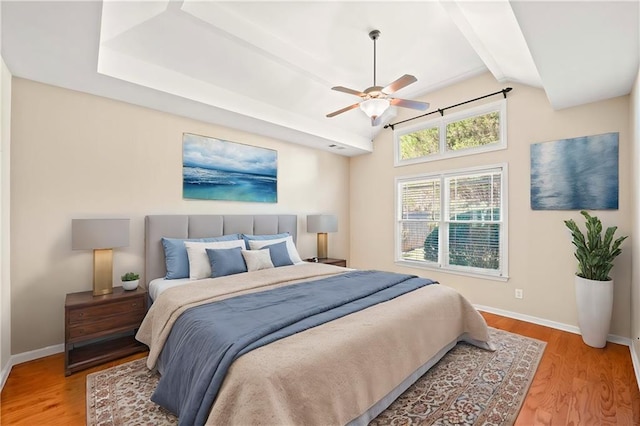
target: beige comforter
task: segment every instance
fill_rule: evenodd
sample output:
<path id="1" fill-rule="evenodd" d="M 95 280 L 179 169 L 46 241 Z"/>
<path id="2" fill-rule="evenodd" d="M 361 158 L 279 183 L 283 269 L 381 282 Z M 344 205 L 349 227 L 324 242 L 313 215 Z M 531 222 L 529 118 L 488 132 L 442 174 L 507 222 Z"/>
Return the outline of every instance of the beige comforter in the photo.
<path id="1" fill-rule="evenodd" d="M 361 415 L 447 345 L 463 337 L 486 343 L 489 337 L 486 323 L 477 311 L 456 291 L 442 285 L 430 285 L 392 300 L 277 341 L 243 355 L 232 365 L 213 405 L 207 424 L 297 424 L 314 425 L 345 424 Z M 135 337 L 150 347 L 148 367 L 153 368 L 176 318 L 189 307 L 246 293 L 345 272 L 344 268 L 329 265 L 309 264 L 259 271 L 202 281 L 166 290 L 153 304 Z"/>

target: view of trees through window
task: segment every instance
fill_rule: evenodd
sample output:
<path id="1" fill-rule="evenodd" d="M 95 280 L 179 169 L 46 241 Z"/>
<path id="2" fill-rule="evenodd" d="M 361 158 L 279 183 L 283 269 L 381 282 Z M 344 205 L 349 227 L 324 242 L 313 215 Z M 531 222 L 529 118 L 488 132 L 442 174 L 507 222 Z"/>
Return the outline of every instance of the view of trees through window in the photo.
<path id="1" fill-rule="evenodd" d="M 403 135 L 400 138 L 400 156 L 403 160 L 427 156 L 431 154 L 439 152 L 439 147 L 440 143 L 439 138 L 439 127 L 432 127 L 415 132 Z"/>
<path id="2" fill-rule="evenodd" d="M 481 113 L 470 115 L 454 114 L 450 117 L 446 117 L 426 123 L 423 127 L 416 130 L 407 129 L 406 134 L 399 130 L 396 137 L 397 149 L 397 161 L 428 161 L 445 156 L 463 155 L 475 149 L 490 147 L 497 150 L 504 145 L 501 136 L 503 132 L 501 118 L 504 104 L 498 103 L 483 108 Z"/>
<path id="3" fill-rule="evenodd" d="M 497 111 L 491 113 L 472 117 L 447 124 L 446 129 L 446 141 L 448 150 L 456 150 L 465 149 L 482 146 L 498 142 L 500 141 L 500 135 L 499 114 Z"/>

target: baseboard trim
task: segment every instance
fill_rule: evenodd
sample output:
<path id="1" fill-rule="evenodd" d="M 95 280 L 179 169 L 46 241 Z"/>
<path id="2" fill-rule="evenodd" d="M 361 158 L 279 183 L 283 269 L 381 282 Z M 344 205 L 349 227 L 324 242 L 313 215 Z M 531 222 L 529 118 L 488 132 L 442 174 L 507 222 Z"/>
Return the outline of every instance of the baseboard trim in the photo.
<path id="1" fill-rule="evenodd" d="M 636 377 L 637 382 L 640 389 L 640 355 L 636 350 L 636 346 L 638 345 L 631 344 L 630 349 L 632 361 Z"/>
<path id="2" fill-rule="evenodd" d="M 2 370 L 0 372 L 0 391 L 2 390 L 7 379 L 11 371 L 12 367 L 11 361 L 9 360 Z"/>
<path id="3" fill-rule="evenodd" d="M 64 352 L 64 344 L 60 344 L 18 354 L 11 356 L 4 369 L 2 370 L 0 378 L 0 390 L 3 388 L 13 366 L 26 362 L 34 360 L 59 353 Z"/>
<path id="4" fill-rule="evenodd" d="M 10 362 L 12 366 L 37 359 L 52 355 L 59 353 L 64 352 L 64 344 L 58 344 L 35 350 L 26 352 L 20 354 L 12 355 L 10 359 Z"/>
<path id="5" fill-rule="evenodd" d="M 478 310 L 528 322 L 576 334 L 580 334 L 579 328 L 575 326 L 553 321 L 537 317 L 519 313 L 500 309 L 482 305 L 473 305 Z M 612 334 L 608 334 L 607 341 L 627 346 L 632 348 L 632 344 L 631 339 Z"/>

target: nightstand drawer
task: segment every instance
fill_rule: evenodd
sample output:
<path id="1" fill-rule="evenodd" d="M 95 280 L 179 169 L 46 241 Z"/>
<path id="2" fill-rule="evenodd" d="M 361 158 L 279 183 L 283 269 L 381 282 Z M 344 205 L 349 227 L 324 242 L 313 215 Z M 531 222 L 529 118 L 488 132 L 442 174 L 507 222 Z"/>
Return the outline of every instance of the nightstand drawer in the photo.
<path id="1" fill-rule="evenodd" d="M 69 325 L 80 324 L 85 324 L 88 322 L 103 320 L 107 317 L 117 317 L 124 316 L 128 318 L 137 317 L 140 312 L 144 315 L 145 309 L 145 303 L 143 298 L 139 297 L 132 300 L 124 300 L 116 302 L 99 304 L 99 305 L 75 309 L 70 309 L 69 314 Z"/>
<path id="2" fill-rule="evenodd" d="M 111 332 L 120 329 L 135 328 L 140 324 L 145 314 L 144 307 L 135 311 L 131 311 L 117 316 L 110 316 L 99 319 L 96 317 L 91 321 L 85 321 L 74 325 L 70 325 L 67 330 L 68 332 L 67 339 L 72 340 L 79 338 L 85 339 L 95 335 L 97 337 L 106 332 Z"/>

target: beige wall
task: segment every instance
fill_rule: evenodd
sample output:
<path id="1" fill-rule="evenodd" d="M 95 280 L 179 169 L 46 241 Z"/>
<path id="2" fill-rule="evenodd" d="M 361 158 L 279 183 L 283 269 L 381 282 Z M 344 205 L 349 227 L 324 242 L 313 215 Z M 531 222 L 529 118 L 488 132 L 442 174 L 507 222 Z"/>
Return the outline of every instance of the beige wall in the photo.
<path id="1" fill-rule="evenodd" d="M 632 253 L 633 257 L 632 268 L 631 295 L 631 336 L 633 344 L 633 348 L 637 357 L 640 357 L 640 71 L 637 77 L 631 94 L 630 109 L 630 117 L 632 134 L 633 160 L 633 166 L 632 181 L 634 186 L 633 191 L 633 217 L 632 221 L 633 229 L 633 235 L 631 243 L 633 248 Z M 637 376 L 640 377 L 640 371 L 636 371 Z"/>
<path id="2" fill-rule="evenodd" d="M 8 365 L 11 353 L 11 303 L 10 270 L 9 265 L 10 259 L 9 240 L 10 236 L 9 221 L 10 172 L 10 128 L 11 106 L 11 75 L 4 61 L 0 57 L 0 371 L 4 371 Z"/>
<path id="3" fill-rule="evenodd" d="M 629 107 L 629 96 L 554 112 L 542 90 L 514 84 L 507 102 L 508 132 L 508 150 L 393 168 L 393 132 L 387 128 L 375 139 L 373 154 L 351 158 L 351 248 L 350 255 L 351 265 L 357 268 L 374 268 L 417 274 L 433 278 L 460 291 L 473 303 L 571 325 L 577 325 L 574 291 L 574 276 L 576 268 L 570 236 L 562 220 L 572 218 L 582 221 L 578 211 L 532 211 L 530 207 L 530 144 L 567 138 L 611 132 L 620 132 L 620 197 L 619 211 L 597 211 L 605 226 L 618 225 L 620 235 L 631 235 L 631 179 Z M 509 165 L 508 195 L 509 245 L 509 282 L 502 282 L 394 265 L 394 177 L 503 162 Z M 625 337 L 630 337 L 630 244 L 626 242 L 614 268 L 615 290 L 614 310 L 611 333 Z M 448 106 L 499 90 L 507 86 L 496 82 L 489 73 L 429 94 L 425 98 L 434 108 Z M 515 288 L 524 289 L 524 300 L 514 299 Z M 418 115 L 403 109 L 397 120 Z M 486 100 L 490 102 L 500 99 L 494 97 Z"/>
<path id="4" fill-rule="evenodd" d="M 338 214 L 339 232 L 329 236 L 329 251 L 333 257 L 345 257 L 348 253 L 349 218 L 348 213 L 349 163 L 348 158 L 243 132 L 167 114 L 107 99 L 14 78 L 12 112 L 11 198 L 12 352 L 16 354 L 63 342 L 64 299 L 66 293 L 92 289 L 92 252 L 71 251 L 71 219 L 87 217 L 131 217 L 130 247 L 114 250 L 114 278 L 129 270 L 143 271 L 143 219 L 146 214 L 180 213 L 222 213 L 226 214 L 261 213 L 291 213 L 299 215 L 299 251 L 303 258 L 315 255 L 316 235 L 306 233 L 306 214 L 327 212 Z M 182 132 L 190 132 L 278 150 L 278 204 L 182 200 Z"/>

